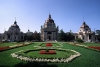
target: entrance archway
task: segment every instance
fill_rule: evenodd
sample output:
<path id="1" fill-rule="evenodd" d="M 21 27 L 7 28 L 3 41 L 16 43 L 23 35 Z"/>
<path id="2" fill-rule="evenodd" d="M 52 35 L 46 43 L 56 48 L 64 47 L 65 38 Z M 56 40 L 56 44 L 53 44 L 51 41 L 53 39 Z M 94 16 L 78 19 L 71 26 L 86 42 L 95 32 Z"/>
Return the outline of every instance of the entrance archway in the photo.
<path id="1" fill-rule="evenodd" d="M 49 40 L 51 40 L 51 36 L 49 36 Z"/>

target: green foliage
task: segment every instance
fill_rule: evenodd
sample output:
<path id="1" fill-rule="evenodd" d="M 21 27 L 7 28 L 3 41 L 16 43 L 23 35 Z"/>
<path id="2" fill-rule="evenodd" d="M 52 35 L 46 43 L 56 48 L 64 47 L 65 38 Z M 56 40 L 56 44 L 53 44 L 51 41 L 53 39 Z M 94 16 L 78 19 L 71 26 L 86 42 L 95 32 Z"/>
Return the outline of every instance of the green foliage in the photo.
<path id="1" fill-rule="evenodd" d="M 66 41 L 73 41 L 75 38 L 73 34 L 74 33 L 68 32 L 66 34 Z"/>
<path id="2" fill-rule="evenodd" d="M 97 38 L 100 43 L 100 30 L 96 30 L 96 34 L 98 34 L 97 37 Z"/>
<path id="3" fill-rule="evenodd" d="M 58 40 L 61 41 L 65 41 L 66 37 L 65 32 L 61 29 L 58 35 Z"/>
<path id="4" fill-rule="evenodd" d="M 72 32 L 71 33 L 71 29 L 70 32 L 65 33 L 65 32 L 61 29 L 58 35 L 58 40 L 61 41 L 73 41 L 75 38 Z"/>
<path id="5" fill-rule="evenodd" d="M 81 43 L 85 42 L 81 39 L 79 38 L 78 38 L 74 41 Z"/>

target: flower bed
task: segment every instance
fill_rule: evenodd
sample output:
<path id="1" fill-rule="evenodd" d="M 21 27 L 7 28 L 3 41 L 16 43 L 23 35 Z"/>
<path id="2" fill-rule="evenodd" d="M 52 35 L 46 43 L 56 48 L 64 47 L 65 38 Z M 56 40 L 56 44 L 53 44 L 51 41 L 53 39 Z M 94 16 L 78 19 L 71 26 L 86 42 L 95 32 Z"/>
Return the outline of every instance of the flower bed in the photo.
<path id="1" fill-rule="evenodd" d="M 26 43 L 23 45 L 24 44 L 19 44 L 11 46 L 8 46 L 0 47 L 0 51 L 3 51 L 16 48 L 24 46 L 30 45 L 30 43 Z"/>
<path id="2" fill-rule="evenodd" d="M 74 44 L 77 46 L 82 47 L 88 49 L 95 50 L 96 51 L 100 51 L 100 46 L 89 46 L 78 44 Z M 73 45 L 73 44 L 72 43 L 72 45 Z"/>
<path id="3" fill-rule="evenodd" d="M 45 50 L 41 50 L 40 53 L 41 54 L 56 54 L 55 50 L 47 50 L 49 51 Z"/>
<path id="4" fill-rule="evenodd" d="M 91 48 L 95 49 L 100 50 L 100 46 L 89 46 L 89 48 Z"/>
<path id="5" fill-rule="evenodd" d="M 33 56 L 30 57 L 25 54 L 23 54 L 23 52 L 27 52 L 22 50 L 11 54 L 11 56 L 21 60 L 23 61 L 32 62 L 63 62 L 67 63 L 71 61 L 81 55 L 80 53 L 73 50 L 67 49 L 58 49 L 56 50 L 61 50 L 66 52 L 70 51 L 75 53 L 73 54 L 72 54 L 69 56 L 65 56 L 65 58 L 61 57 L 57 58 L 58 57 L 54 57 L 50 58 L 44 57 L 39 56 L 41 57 L 34 56 L 36 57 L 31 57 Z M 37 51 L 39 50 L 35 49 L 30 51 L 35 51 L 33 50 Z M 26 50 L 29 51 L 31 50 Z M 51 51 L 52 51 L 52 50 L 51 49 Z M 55 53 L 55 55 L 56 55 L 56 54 Z"/>
<path id="6" fill-rule="evenodd" d="M 46 43 L 46 46 L 52 46 L 52 43 Z"/>
<path id="7" fill-rule="evenodd" d="M 8 46 L 3 46 L 5 47 L 0 47 L 0 51 L 5 50 L 11 48 Z"/>

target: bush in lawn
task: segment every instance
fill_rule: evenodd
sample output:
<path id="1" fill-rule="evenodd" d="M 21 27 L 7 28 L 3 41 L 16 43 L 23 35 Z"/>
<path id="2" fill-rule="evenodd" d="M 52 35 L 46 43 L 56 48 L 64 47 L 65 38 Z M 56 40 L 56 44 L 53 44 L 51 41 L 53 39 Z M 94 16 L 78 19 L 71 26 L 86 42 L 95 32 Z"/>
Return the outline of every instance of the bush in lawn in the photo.
<path id="1" fill-rule="evenodd" d="M 81 43 L 85 42 L 81 39 L 79 38 L 74 41 Z"/>

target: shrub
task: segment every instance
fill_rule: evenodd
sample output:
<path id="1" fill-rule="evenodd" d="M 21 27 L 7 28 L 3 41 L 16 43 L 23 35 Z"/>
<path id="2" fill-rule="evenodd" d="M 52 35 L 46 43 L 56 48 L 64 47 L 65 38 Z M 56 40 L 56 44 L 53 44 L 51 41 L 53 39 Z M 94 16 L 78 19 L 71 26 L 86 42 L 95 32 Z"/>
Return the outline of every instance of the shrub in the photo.
<path id="1" fill-rule="evenodd" d="M 79 38 L 74 41 L 81 43 L 85 42 L 81 39 Z"/>

